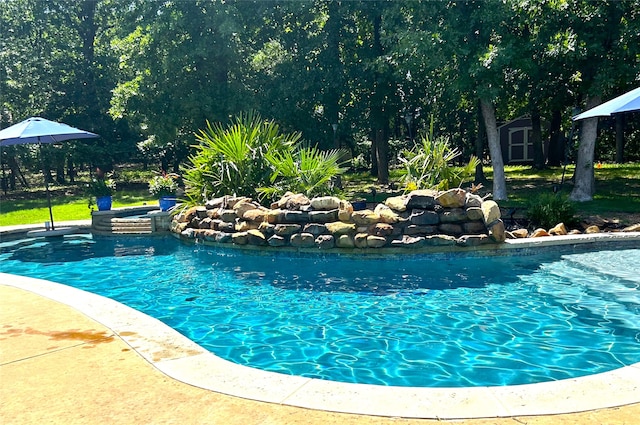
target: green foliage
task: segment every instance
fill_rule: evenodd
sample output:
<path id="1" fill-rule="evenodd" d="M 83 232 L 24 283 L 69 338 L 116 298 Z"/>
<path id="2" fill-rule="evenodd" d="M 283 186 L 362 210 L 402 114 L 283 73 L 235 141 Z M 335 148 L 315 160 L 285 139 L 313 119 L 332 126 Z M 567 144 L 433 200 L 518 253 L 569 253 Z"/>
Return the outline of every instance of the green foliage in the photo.
<path id="1" fill-rule="evenodd" d="M 109 178 L 93 178 L 87 187 L 87 191 L 90 197 L 96 197 L 111 196 L 116 189 L 116 184 L 114 180 Z"/>
<path id="2" fill-rule="evenodd" d="M 189 203 L 200 203 L 216 196 L 232 194 L 257 198 L 257 188 L 268 186 L 273 171 L 266 156 L 289 150 L 297 143 L 300 137 L 298 133 L 282 134 L 277 124 L 271 121 L 263 121 L 258 113 L 240 114 L 231 125 L 224 127 L 220 124 L 211 125 L 207 122 L 207 128 L 196 135 L 199 145 L 195 146 L 197 152 L 189 158 L 191 165 L 184 168 L 183 177 L 186 187 L 185 195 Z"/>
<path id="3" fill-rule="evenodd" d="M 339 189 L 331 184 L 334 178 L 347 170 L 343 165 L 344 152 L 340 150 L 321 151 L 313 147 L 303 147 L 295 150 L 290 150 L 268 153 L 266 158 L 274 170 L 271 179 L 271 185 L 267 187 L 262 187 L 258 189 L 261 196 L 271 199 L 278 198 L 288 191 L 296 193 L 303 193 L 309 197 L 338 193 Z"/>
<path id="4" fill-rule="evenodd" d="M 536 227 L 540 227 L 548 229 L 560 223 L 564 223 L 567 227 L 576 223 L 576 205 L 572 202 L 566 196 L 547 192 L 538 195 L 529 201 L 527 211 L 527 215 L 531 222 Z"/>
<path id="5" fill-rule="evenodd" d="M 455 167 L 450 163 L 461 154 L 459 150 L 450 146 L 448 139 L 443 137 L 435 138 L 424 135 L 421 139 L 421 144 L 409 150 L 403 150 L 399 158 L 406 171 L 404 179 L 405 189 L 408 191 L 418 189 L 431 189 L 446 190 L 452 187 L 459 187 L 467 179 L 472 176 L 479 161 L 476 157 L 472 156 L 468 163 L 463 167 Z"/>
<path id="6" fill-rule="evenodd" d="M 178 188 L 178 175 L 171 173 L 163 173 L 162 175 L 158 175 L 153 178 L 149 181 L 149 190 L 150 194 L 157 197 L 168 196 L 174 196 Z"/>

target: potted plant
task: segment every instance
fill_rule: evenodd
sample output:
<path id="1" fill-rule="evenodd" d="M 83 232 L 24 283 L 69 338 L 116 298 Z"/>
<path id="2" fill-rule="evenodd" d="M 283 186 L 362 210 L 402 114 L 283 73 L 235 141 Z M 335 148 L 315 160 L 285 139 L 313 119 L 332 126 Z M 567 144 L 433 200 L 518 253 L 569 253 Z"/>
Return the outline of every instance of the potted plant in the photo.
<path id="1" fill-rule="evenodd" d="M 89 184 L 88 191 L 90 196 L 89 207 L 93 205 L 94 198 L 99 211 L 107 211 L 111 209 L 112 201 L 112 196 L 116 189 L 116 184 L 114 180 L 110 178 L 106 178 L 102 177 L 94 177 Z"/>
<path id="2" fill-rule="evenodd" d="M 161 211 L 167 211 L 171 208 L 176 205 L 176 192 L 178 189 L 178 174 L 165 173 L 156 176 L 149 181 L 149 192 L 158 198 Z"/>

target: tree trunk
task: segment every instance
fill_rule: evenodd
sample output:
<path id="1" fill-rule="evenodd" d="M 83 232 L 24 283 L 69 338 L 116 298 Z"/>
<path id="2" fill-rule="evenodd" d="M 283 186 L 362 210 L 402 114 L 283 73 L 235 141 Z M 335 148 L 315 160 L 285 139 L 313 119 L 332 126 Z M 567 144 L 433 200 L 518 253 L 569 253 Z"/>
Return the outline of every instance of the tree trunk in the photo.
<path id="1" fill-rule="evenodd" d="M 593 162 L 597 135 L 598 117 L 584 119 L 581 125 L 579 148 L 574 176 L 574 187 L 569 197 L 570 200 L 580 202 L 591 201 L 593 198 L 595 182 Z M 601 103 L 600 96 L 587 99 L 587 110 L 593 108 Z"/>
<path id="2" fill-rule="evenodd" d="M 531 110 L 532 132 L 532 139 L 534 159 L 534 167 L 539 170 L 544 168 L 545 163 L 543 147 L 542 140 L 542 134 L 540 113 L 538 108 L 535 105 Z"/>
<path id="3" fill-rule="evenodd" d="M 624 136 L 624 114 L 615 114 L 615 128 L 616 152 L 616 156 L 615 161 L 619 164 L 624 162 L 624 147 L 625 143 Z"/>
<path id="4" fill-rule="evenodd" d="M 563 160 L 564 144 L 561 137 L 561 126 L 562 118 L 560 110 L 553 110 L 550 126 L 550 135 L 547 158 L 548 165 L 553 166 L 560 166 Z"/>
<path id="5" fill-rule="evenodd" d="M 388 152 L 388 141 L 386 136 L 384 130 L 378 129 L 376 133 L 377 161 L 378 161 L 377 174 L 379 184 L 387 184 L 389 180 Z"/>
<path id="6" fill-rule="evenodd" d="M 506 182 L 505 178 L 503 161 L 495 114 L 495 109 L 493 104 L 489 101 L 481 99 L 480 104 L 487 135 L 488 143 L 493 170 L 493 200 L 507 200 Z"/>
<path id="7" fill-rule="evenodd" d="M 484 134 L 486 134 L 481 112 L 481 109 L 478 105 L 477 114 L 477 128 L 475 142 L 475 154 L 479 161 L 478 165 L 476 166 L 474 183 L 475 182 L 476 184 L 487 181 L 483 170 L 484 148 Z"/>

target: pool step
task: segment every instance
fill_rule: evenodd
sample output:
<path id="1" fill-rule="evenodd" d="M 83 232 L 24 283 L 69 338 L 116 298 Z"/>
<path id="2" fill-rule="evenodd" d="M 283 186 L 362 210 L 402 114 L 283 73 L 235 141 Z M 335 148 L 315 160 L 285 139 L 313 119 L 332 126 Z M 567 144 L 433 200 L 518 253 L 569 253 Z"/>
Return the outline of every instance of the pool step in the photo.
<path id="1" fill-rule="evenodd" d="M 94 223 L 93 230 L 101 233 L 120 234 L 152 234 L 152 224 L 150 218 L 111 218 L 109 221 L 105 220 L 98 223 Z"/>

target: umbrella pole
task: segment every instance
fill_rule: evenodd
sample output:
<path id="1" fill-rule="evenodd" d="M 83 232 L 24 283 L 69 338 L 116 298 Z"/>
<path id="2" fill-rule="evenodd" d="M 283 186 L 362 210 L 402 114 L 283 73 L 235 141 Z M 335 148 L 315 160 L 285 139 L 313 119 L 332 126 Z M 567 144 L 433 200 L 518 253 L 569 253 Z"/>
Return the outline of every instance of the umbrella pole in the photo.
<path id="1" fill-rule="evenodd" d="M 49 187 L 47 177 L 45 170 L 45 162 L 44 155 L 42 151 L 42 145 L 40 142 L 40 136 L 38 136 L 38 142 L 42 160 L 42 164 L 43 176 L 45 184 L 45 187 L 49 212 L 51 226 L 51 230 L 55 230 L 54 222 L 52 212 L 51 199 Z"/>
<path id="2" fill-rule="evenodd" d="M 48 206 L 51 225 L 51 230 L 55 230 L 52 212 L 51 199 L 49 188 L 47 180 L 45 175 L 45 185 L 47 197 Z"/>

